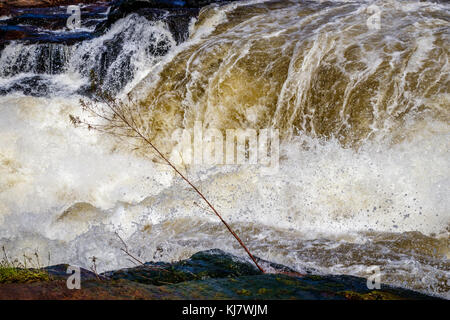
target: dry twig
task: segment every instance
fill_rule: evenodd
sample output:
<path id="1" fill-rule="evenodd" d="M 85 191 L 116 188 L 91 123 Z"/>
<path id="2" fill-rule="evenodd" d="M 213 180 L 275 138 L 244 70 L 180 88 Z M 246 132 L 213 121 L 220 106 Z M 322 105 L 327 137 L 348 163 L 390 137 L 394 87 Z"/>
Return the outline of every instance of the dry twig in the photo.
<path id="1" fill-rule="evenodd" d="M 78 117 L 71 115 L 69 117 L 73 125 L 78 125 L 83 126 L 89 130 L 96 130 L 100 132 L 111 134 L 122 137 L 139 139 L 152 148 L 156 154 L 176 172 L 200 197 L 220 220 L 239 243 L 260 271 L 264 273 L 264 270 L 260 267 L 255 258 L 243 242 L 226 221 L 222 217 L 211 203 L 197 187 L 169 161 L 167 157 L 157 148 L 149 138 L 150 129 L 145 123 L 141 116 L 139 105 L 135 102 L 127 103 L 121 100 L 114 98 L 109 94 L 103 91 L 97 90 L 93 102 L 80 101 L 82 109 L 99 120 L 103 121 L 103 123 L 92 123 Z M 142 262 L 131 254 L 125 248 L 124 252 L 132 258 L 142 264 Z M 97 88 L 94 78 L 91 88 Z"/>

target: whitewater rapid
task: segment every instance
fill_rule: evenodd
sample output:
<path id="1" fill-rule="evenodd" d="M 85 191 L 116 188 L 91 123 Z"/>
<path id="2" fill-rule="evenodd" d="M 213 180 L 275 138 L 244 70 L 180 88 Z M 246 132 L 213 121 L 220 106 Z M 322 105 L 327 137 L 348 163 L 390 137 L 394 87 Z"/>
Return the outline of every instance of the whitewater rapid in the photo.
<path id="1" fill-rule="evenodd" d="M 203 249 L 218 248 L 245 257 L 245 253 L 213 214 L 204 209 L 197 195 L 167 166 L 156 160 L 153 153 L 141 145 L 138 152 L 130 151 L 129 141 L 72 126 L 68 115 L 84 116 L 78 100 L 86 97 L 81 89 L 88 85 L 91 68 L 104 75 L 104 85 L 122 97 L 129 94 L 142 100 L 142 115 L 154 122 L 155 140 L 168 154 L 178 143 L 169 139 L 175 128 L 192 128 L 194 121 L 223 130 L 227 128 L 280 128 L 281 135 L 279 171 L 269 176 L 262 174 L 262 166 L 189 166 L 182 169 L 222 214 L 256 256 L 302 270 L 367 276 L 368 266 L 381 265 L 382 281 L 449 298 L 450 168 L 448 14 L 448 4 L 385 1 L 376 3 L 397 21 L 383 34 L 366 32 L 364 13 L 370 3 L 338 1 L 330 3 L 259 1 L 241 2 L 205 8 L 191 23 L 189 40 L 177 45 L 164 22 L 153 22 L 134 14 L 120 20 L 104 35 L 71 47 L 59 47 L 65 67 L 55 74 L 32 69 L 40 45 L 8 44 L 0 55 L 0 88 L 6 88 L 0 99 L 0 242 L 13 257 L 38 250 L 45 264 L 67 263 L 88 267 L 94 255 L 100 271 L 130 266 L 116 232 L 142 260 L 179 260 Z M 119 53 L 105 66 L 99 59 L 111 40 L 121 43 Z M 26 80 L 37 76 L 38 86 Z M 30 94 L 21 90 L 28 85 Z"/>

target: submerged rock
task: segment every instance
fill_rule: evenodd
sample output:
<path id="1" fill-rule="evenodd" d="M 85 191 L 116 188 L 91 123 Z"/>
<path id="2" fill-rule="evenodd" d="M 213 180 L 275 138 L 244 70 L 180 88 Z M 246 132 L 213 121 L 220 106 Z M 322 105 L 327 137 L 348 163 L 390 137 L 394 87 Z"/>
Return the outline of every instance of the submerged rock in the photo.
<path id="1" fill-rule="evenodd" d="M 81 290 L 69 290 L 66 285 L 66 272 L 68 265 L 58 265 L 45 268 L 50 277 L 44 281 L 36 281 L 32 283 L 14 283 L 0 284 L 0 299 L 305 299 L 334 300 L 398 300 L 437 299 L 430 296 L 405 289 L 384 285 L 378 290 L 367 289 L 366 279 L 352 276 L 340 275 L 315 275 L 295 276 L 277 273 L 269 273 L 263 274 L 249 262 L 220 250 L 215 249 L 196 253 L 191 258 L 173 263 L 150 262 L 142 266 L 111 271 L 98 275 L 85 269 L 81 269 Z M 292 269 L 265 261 L 265 267 L 273 272 L 296 273 Z"/>

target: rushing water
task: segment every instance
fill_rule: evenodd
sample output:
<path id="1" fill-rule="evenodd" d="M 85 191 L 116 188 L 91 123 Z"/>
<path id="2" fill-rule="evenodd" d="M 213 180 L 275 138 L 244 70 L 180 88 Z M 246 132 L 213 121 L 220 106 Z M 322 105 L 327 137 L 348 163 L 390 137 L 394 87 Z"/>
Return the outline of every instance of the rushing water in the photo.
<path id="1" fill-rule="evenodd" d="M 90 266 L 90 257 L 96 256 L 98 268 L 104 270 L 131 265 L 120 249 L 122 244 L 114 232 L 118 232 L 135 254 L 146 260 L 177 260 L 202 249 L 219 248 L 245 257 L 243 250 L 212 214 L 198 206 L 198 196 L 165 165 L 156 160 L 145 146 L 138 145 L 137 153 L 128 147 L 129 142 L 72 126 L 68 114 L 81 115 L 79 100 L 85 92 L 91 70 L 103 78 L 103 86 L 121 96 L 129 95 L 139 102 L 134 106 L 150 128 L 153 142 L 168 154 L 179 147 L 172 137 L 175 128 L 193 129 L 195 121 L 220 130 L 244 128 L 262 129 L 270 127 L 280 129 L 280 170 L 267 177 L 258 166 L 193 165 L 182 168 L 228 220 L 255 255 L 302 270 L 368 276 L 368 266 L 380 265 L 384 282 L 450 298 L 449 234 L 450 230 L 450 53 L 450 5 L 431 2 L 382 0 L 376 1 L 246 1 L 205 7 L 190 25 L 188 40 L 178 45 L 164 20 L 150 21 L 134 13 L 116 22 L 106 34 L 73 45 L 12 42 L 0 54 L 0 239 L 13 257 L 38 250 L 42 257 L 51 252 L 50 263 L 68 263 Z M 374 12 L 367 9 L 374 4 L 380 9 L 380 28 L 370 28 L 367 21 Z M 52 52 L 45 61 L 42 51 Z"/>

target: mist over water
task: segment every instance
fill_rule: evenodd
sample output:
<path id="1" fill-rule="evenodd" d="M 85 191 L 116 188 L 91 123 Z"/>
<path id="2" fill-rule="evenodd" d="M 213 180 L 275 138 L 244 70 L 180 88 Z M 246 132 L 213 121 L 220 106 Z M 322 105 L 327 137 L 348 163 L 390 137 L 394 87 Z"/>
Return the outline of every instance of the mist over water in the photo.
<path id="1" fill-rule="evenodd" d="M 122 97 L 130 96 L 139 102 L 134 106 L 151 129 L 151 140 L 167 154 L 180 149 L 171 136 L 176 128 L 192 129 L 196 121 L 201 121 L 205 129 L 280 129 L 280 170 L 267 177 L 258 166 L 194 165 L 182 168 L 220 212 L 257 256 L 305 271 L 351 274 L 368 277 L 368 266 L 380 265 L 384 282 L 450 298 L 449 232 L 450 228 L 450 121 L 449 5 L 430 2 L 384 1 L 247 1 L 207 6 L 190 24 L 188 41 L 177 44 L 165 21 L 151 21 L 134 14 L 119 20 L 102 36 L 73 45 L 11 42 L 0 52 L 0 240 L 14 257 L 37 250 L 45 258 L 51 252 L 51 264 L 66 263 L 90 266 L 90 257 L 95 256 L 100 271 L 131 265 L 122 252 L 116 231 L 142 260 L 178 260 L 203 249 L 220 248 L 244 257 L 245 253 L 212 213 L 193 204 L 200 202 L 196 194 L 144 146 L 128 147 L 129 142 L 71 126 L 68 114 L 81 115 L 79 100 L 86 95 L 91 69 L 103 79 L 103 87 Z M 371 14 L 366 9 L 375 3 L 381 10 L 380 29 L 370 29 L 366 23 Z M 49 59 L 42 60 L 43 52 L 52 52 Z"/>

